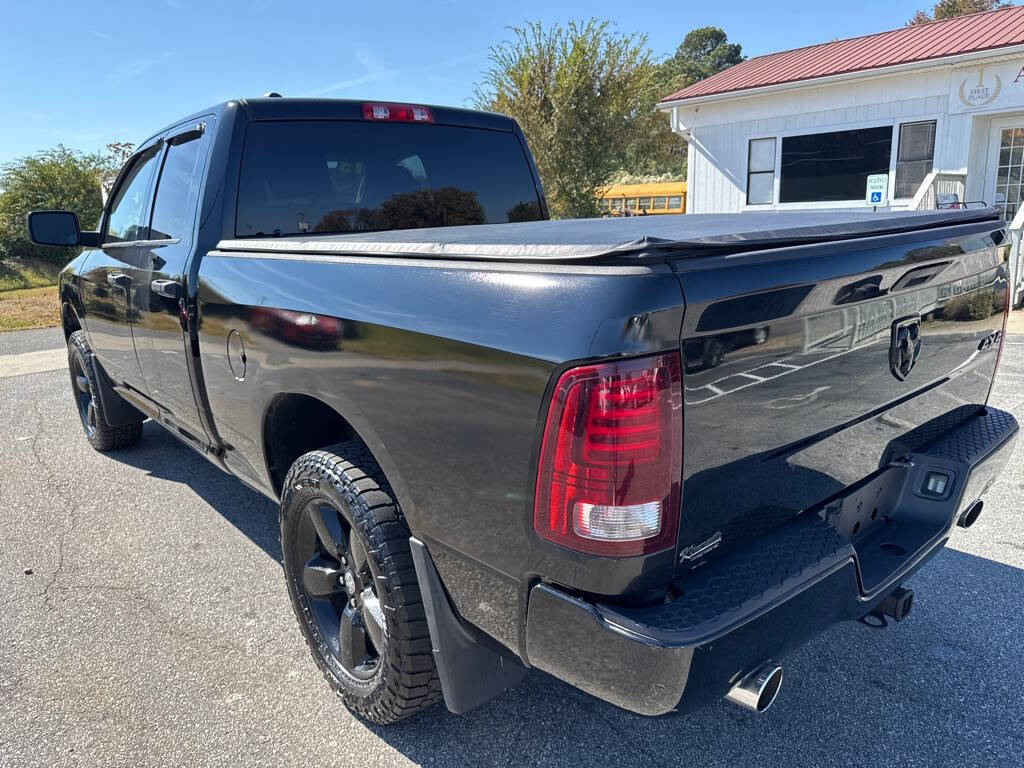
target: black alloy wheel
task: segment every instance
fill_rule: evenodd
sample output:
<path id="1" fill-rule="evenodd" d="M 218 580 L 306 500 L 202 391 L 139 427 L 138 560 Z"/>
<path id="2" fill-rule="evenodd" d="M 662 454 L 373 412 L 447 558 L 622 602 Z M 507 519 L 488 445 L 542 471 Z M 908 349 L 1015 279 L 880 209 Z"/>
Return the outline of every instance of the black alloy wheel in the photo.
<path id="1" fill-rule="evenodd" d="M 103 374 L 90 348 L 87 337 L 82 330 L 76 330 L 68 336 L 68 365 L 75 406 L 88 441 L 96 450 L 105 451 L 129 447 L 139 442 L 143 433 L 143 418 L 140 413 L 138 420 L 127 423 L 110 424 L 103 408 L 103 400 L 98 397 L 99 387 L 97 376 Z"/>
<path id="2" fill-rule="evenodd" d="M 376 577 L 364 545 L 343 513 L 325 500 L 315 499 L 306 504 L 301 513 L 300 528 L 296 542 L 296 561 L 304 563 L 301 584 L 315 620 L 332 653 L 344 671 L 358 681 L 371 680 L 377 671 L 387 640 L 382 606 L 375 587 Z"/>
<path id="3" fill-rule="evenodd" d="M 91 386 L 85 370 L 84 362 L 80 355 L 72 355 L 70 359 L 70 371 L 74 394 L 77 402 L 80 419 L 87 436 L 90 440 L 94 438 L 97 424 L 96 404 L 93 399 Z"/>
<path id="4" fill-rule="evenodd" d="M 283 568 L 292 608 L 312 656 L 328 682 L 355 714 L 378 724 L 391 724 L 426 709 L 441 698 L 440 680 L 433 658 L 431 640 L 410 550 L 410 530 L 385 475 L 366 446 L 356 439 L 302 455 L 292 465 L 282 486 L 280 516 Z"/>

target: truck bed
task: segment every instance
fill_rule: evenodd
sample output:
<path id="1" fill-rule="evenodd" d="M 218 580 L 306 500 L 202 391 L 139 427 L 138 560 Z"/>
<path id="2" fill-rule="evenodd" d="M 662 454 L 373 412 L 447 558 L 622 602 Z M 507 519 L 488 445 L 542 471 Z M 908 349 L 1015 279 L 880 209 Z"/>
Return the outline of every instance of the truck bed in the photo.
<path id="1" fill-rule="evenodd" d="M 705 214 L 678 216 L 641 216 L 613 219 L 582 219 L 357 233 L 338 235 L 224 239 L 218 245 L 218 250 L 275 253 L 291 255 L 353 255 L 480 260 L 558 262 L 622 260 L 648 262 L 686 255 L 779 248 L 787 246 L 890 235 L 995 220 L 1000 216 L 994 207 L 937 211 L 909 211 L 874 213 L 870 211 L 772 211 L 738 214 Z"/>

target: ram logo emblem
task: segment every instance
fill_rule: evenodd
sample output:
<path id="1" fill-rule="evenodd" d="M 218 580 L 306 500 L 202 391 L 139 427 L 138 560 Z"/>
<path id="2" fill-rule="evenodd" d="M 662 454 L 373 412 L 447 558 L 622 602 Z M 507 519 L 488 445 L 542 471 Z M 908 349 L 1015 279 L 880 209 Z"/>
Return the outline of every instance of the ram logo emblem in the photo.
<path id="1" fill-rule="evenodd" d="M 905 380 L 917 362 L 921 348 L 920 325 L 920 316 L 915 315 L 896 320 L 892 325 L 891 340 L 889 356 L 890 369 L 895 378 L 901 381 Z"/>

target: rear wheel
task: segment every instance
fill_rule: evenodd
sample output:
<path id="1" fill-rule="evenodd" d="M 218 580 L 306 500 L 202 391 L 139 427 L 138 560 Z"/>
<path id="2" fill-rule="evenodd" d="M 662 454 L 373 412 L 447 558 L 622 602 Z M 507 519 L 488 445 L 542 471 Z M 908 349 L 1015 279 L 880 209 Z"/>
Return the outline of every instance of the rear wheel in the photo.
<path id="1" fill-rule="evenodd" d="M 68 340 L 68 354 L 72 391 L 83 428 L 90 444 L 99 452 L 128 447 L 139 442 L 142 436 L 143 426 L 142 420 L 121 426 L 113 426 L 108 423 L 98 396 L 98 386 L 94 361 L 85 333 L 79 330 L 72 333 Z"/>
<path id="2" fill-rule="evenodd" d="M 281 530 L 284 571 L 293 608 L 311 653 L 326 679 L 355 713 L 378 724 L 390 724 L 427 708 L 440 698 L 440 687 L 409 545 L 409 530 L 381 471 L 363 444 L 353 441 L 303 455 L 290 468 L 282 493 Z"/>

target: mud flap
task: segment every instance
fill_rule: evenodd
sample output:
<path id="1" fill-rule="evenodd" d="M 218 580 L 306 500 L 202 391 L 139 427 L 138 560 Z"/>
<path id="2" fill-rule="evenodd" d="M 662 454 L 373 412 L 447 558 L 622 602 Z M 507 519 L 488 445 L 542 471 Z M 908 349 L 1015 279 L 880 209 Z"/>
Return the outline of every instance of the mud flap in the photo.
<path id="1" fill-rule="evenodd" d="M 411 551 L 422 597 L 434 655 L 447 709 L 456 714 L 462 714 L 479 706 L 520 681 L 528 671 L 516 657 L 501 648 L 483 644 L 460 620 L 449 602 L 431 557 L 424 544 L 414 537 L 410 537 Z"/>

